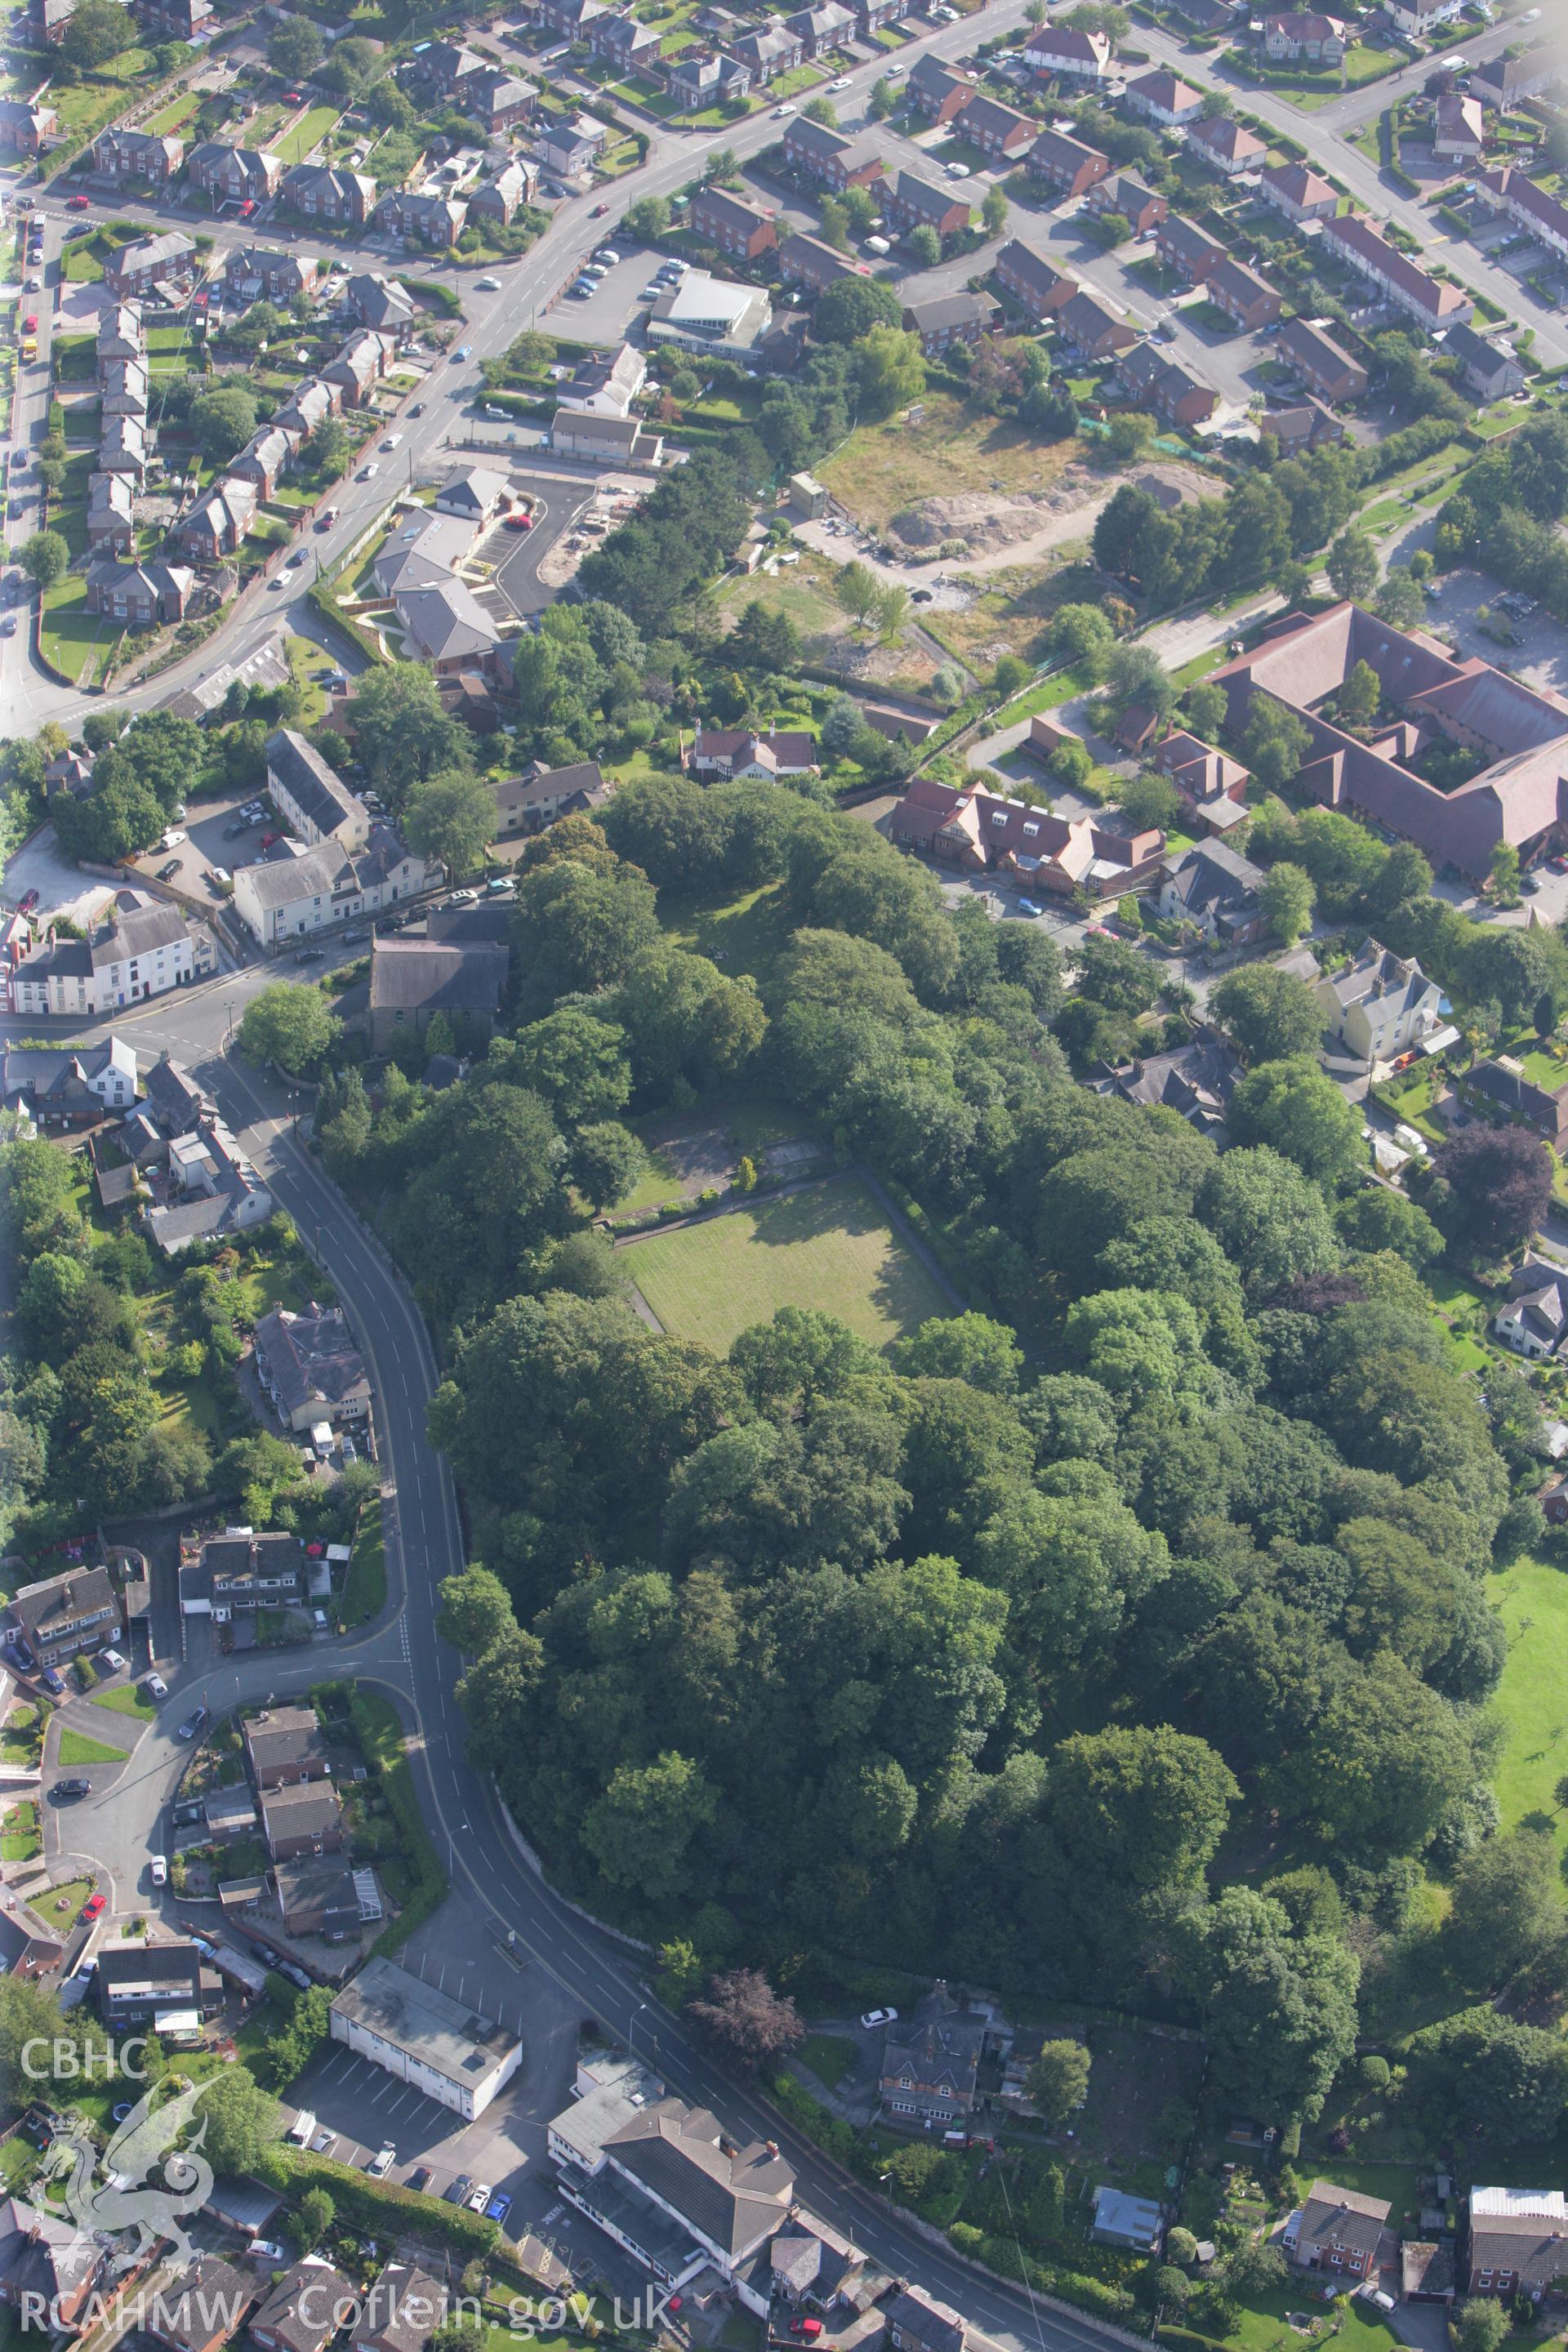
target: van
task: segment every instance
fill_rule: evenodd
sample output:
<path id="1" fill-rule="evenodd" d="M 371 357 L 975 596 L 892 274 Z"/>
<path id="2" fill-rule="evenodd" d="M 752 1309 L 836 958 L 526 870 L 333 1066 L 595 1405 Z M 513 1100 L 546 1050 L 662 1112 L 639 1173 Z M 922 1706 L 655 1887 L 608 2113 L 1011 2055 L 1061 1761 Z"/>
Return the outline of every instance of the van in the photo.
<path id="1" fill-rule="evenodd" d="M 310 1433 L 311 1445 L 317 1457 L 323 1461 L 330 1459 L 333 1450 L 333 1439 L 331 1425 L 324 1421 L 312 1425 Z"/>
<path id="2" fill-rule="evenodd" d="M 864 240 L 864 249 L 868 253 L 879 258 L 888 257 L 892 249 L 888 238 L 879 236 L 870 236 Z"/>
<path id="3" fill-rule="evenodd" d="M 297 2116 L 286 2136 L 289 2142 L 301 2147 L 308 2147 L 317 2126 L 317 2117 L 311 2111 L 302 2111 Z"/>

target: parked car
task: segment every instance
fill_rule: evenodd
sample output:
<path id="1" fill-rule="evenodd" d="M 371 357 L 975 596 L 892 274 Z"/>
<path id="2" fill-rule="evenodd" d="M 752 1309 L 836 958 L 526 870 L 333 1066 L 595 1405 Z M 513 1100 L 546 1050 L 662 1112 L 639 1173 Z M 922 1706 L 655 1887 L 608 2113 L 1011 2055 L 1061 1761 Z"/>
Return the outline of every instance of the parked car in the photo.
<path id="1" fill-rule="evenodd" d="M 895 2008 L 875 2008 L 864 2013 L 859 2021 L 863 2029 L 870 2030 L 897 2021 L 899 2013 Z"/>
<path id="2" fill-rule="evenodd" d="M 159 841 L 159 847 L 165 851 L 172 850 L 183 845 L 187 837 L 184 832 L 176 828 L 166 829 Z"/>
<path id="3" fill-rule="evenodd" d="M 510 2212 L 512 2202 L 511 2197 L 502 2191 L 491 2197 L 485 2209 L 486 2217 L 504 2226 Z"/>
<path id="4" fill-rule="evenodd" d="M 122 1653 L 112 1647 L 107 1647 L 100 1654 L 99 1662 L 101 1668 L 111 1674 L 122 1671 L 126 1668 L 127 1661 Z"/>
<path id="5" fill-rule="evenodd" d="M 463 2173 L 453 2179 L 445 2193 L 447 2200 L 460 2204 L 466 2201 L 471 2186 L 471 2177 Z"/>
<path id="6" fill-rule="evenodd" d="M 221 893 L 232 886 L 232 875 L 230 870 L 219 865 L 207 868 L 205 877 L 207 886 L 216 892 Z"/>
<path id="7" fill-rule="evenodd" d="M 145 1679 L 143 1686 L 148 1696 L 156 1701 L 162 1701 L 168 1696 L 168 1687 L 163 1677 L 155 1673 L 152 1673 Z"/>
<path id="8" fill-rule="evenodd" d="M 1018 908 L 1021 914 L 1035 917 L 1042 915 L 1044 911 L 1037 902 L 1026 897 L 1021 897 L 1018 901 Z"/>
<path id="9" fill-rule="evenodd" d="M 317 946 L 306 946 L 296 952 L 294 961 L 298 964 L 310 964 L 325 960 L 325 950 Z"/>
<path id="10" fill-rule="evenodd" d="M 80 1916 L 83 1921 L 89 1923 L 100 1916 L 106 1906 L 106 1898 L 100 1892 L 92 1895 L 83 1906 Z"/>
<path id="11" fill-rule="evenodd" d="M 465 2201 L 468 2210 L 483 2214 L 492 2193 L 489 2186 L 481 2182 L 472 2189 Z"/>
<path id="12" fill-rule="evenodd" d="M 90 1794 L 91 1783 L 87 1778 L 68 1777 L 58 1780 L 53 1785 L 52 1795 L 58 1801 L 68 1801 L 79 1800 Z"/>
<path id="13" fill-rule="evenodd" d="M 25 915 L 30 914 L 39 903 L 39 892 L 37 887 L 26 889 L 18 902 L 18 911 Z"/>
<path id="14" fill-rule="evenodd" d="M 384 2178 L 396 2159 L 395 2148 L 390 2145 L 384 2147 L 367 2163 L 366 2169 L 370 2177 L 378 2179 Z"/>
<path id="15" fill-rule="evenodd" d="M 514 531 L 527 531 L 532 528 L 532 515 L 526 512 L 513 511 L 503 518 L 504 527 Z"/>
<path id="16" fill-rule="evenodd" d="M 166 1857 L 160 1853 L 153 1855 L 151 1862 L 151 1875 L 152 1883 L 154 1887 L 162 1887 L 166 1885 L 168 1876 L 168 1865 Z"/>
<path id="17" fill-rule="evenodd" d="M 58 1672 L 51 1667 L 46 1667 L 40 1670 L 38 1678 L 48 1694 L 58 1697 L 64 1694 L 67 1685 Z M 83 1787 L 84 1793 L 86 1786 L 84 1782 Z"/>
<path id="18" fill-rule="evenodd" d="M 324 2128 L 317 2133 L 312 2139 L 311 2147 L 314 2153 L 328 2154 L 336 2145 L 337 2135 Z"/>
<path id="19" fill-rule="evenodd" d="M 413 2168 L 404 2186 L 416 2193 L 422 2193 L 427 2189 L 432 2177 L 431 2169 L 428 2166 L 421 2164 Z"/>
<path id="20" fill-rule="evenodd" d="M 181 862 L 177 856 L 170 859 L 157 870 L 157 878 L 165 882 L 171 881 L 181 871 Z"/>

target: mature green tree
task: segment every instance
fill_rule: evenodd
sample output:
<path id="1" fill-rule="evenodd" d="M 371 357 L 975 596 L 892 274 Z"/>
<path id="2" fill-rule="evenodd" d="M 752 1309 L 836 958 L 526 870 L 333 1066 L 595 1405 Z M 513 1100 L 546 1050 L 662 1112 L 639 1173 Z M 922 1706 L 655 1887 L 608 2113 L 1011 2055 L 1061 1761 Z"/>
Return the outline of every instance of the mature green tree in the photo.
<path id="1" fill-rule="evenodd" d="M 618 1024 L 570 1004 L 519 1030 L 506 1060 L 521 1083 L 544 1097 L 563 1127 L 572 1128 L 613 1118 L 624 1108 L 631 1094 L 632 1080 L 626 1032 Z"/>
<path id="2" fill-rule="evenodd" d="M 603 1120 L 582 1125 L 572 1140 L 569 1159 L 573 1179 L 585 1198 L 596 1211 L 618 1204 L 632 1190 L 647 1163 L 647 1155 L 637 1137 L 616 1120 Z"/>
<path id="3" fill-rule="evenodd" d="M 1338 1261 L 1339 1252 L 1323 1197 L 1299 1168 L 1270 1147 L 1259 1146 L 1229 1150 L 1208 1175 L 1198 1198 L 1197 1212 L 1238 1268 L 1249 1293 L 1265 1296 L 1297 1276 L 1323 1273 Z"/>
<path id="4" fill-rule="evenodd" d="M 274 981 L 264 987 L 247 1007 L 237 1034 L 242 1053 L 254 1063 L 273 1063 L 289 1076 L 318 1076 L 342 1034 L 342 1023 L 331 1011 L 321 992 L 313 985 Z"/>
<path id="5" fill-rule="evenodd" d="M 274 26 L 268 38 L 268 59 L 277 72 L 293 80 L 309 75 L 325 54 L 325 39 L 320 28 L 310 18 L 291 16 Z"/>
<path id="6" fill-rule="evenodd" d="M 1462 2303 L 1454 2315 L 1453 2340 L 1458 2352 L 1500 2352 L 1511 2330 L 1511 2317 L 1505 2305 L 1494 2295 L 1479 2295 Z"/>
<path id="7" fill-rule="evenodd" d="M 526 1003 L 542 1011 L 562 995 L 595 992 L 620 981 L 639 953 L 661 941 L 653 889 L 639 870 L 613 858 L 598 869 L 575 856 L 558 856 L 521 874 L 515 903 L 514 929 Z"/>
<path id="8" fill-rule="evenodd" d="M 215 389 L 201 394 L 191 403 L 188 419 L 190 429 L 208 458 L 218 464 L 237 454 L 251 437 L 257 428 L 258 408 L 256 394 L 241 383 L 220 383 Z"/>
<path id="9" fill-rule="evenodd" d="M 1521 1827 L 1507 1836 L 1487 1841 L 1470 1854 L 1458 1872 L 1444 1940 L 1458 1980 L 1480 1990 L 1493 1990 L 1563 1934 L 1564 1923 L 1554 1847 L 1549 1830 Z"/>
<path id="10" fill-rule="evenodd" d="M 1216 2085 L 1226 2095 L 1260 2112 L 1310 2120 L 1320 2114 L 1335 2074 L 1355 2046 L 1359 1963 L 1333 1936 L 1296 1936 L 1282 1906 L 1250 1889 L 1233 1885 L 1194 1923 L 1188 1968 L 1194 1990 L 1203 2005 L 1211 2066 Z"/>
<path id="11" fill-rule="evenodd" d="M 1237 1088 L 1226 1117 L 1233 1142 L 1268 1145 L 1320 1183 L 1347 1179 L 1365 1160 L 1359 1111 L 1324 1073 L 1315 1059 L 1303 1056 L 1256 1065 Z"/>
<path id="12" fill-rule="evenodd" d="M 885 279 L 849 275 L 836 281 L 819 298 L 813 313 L 813 334 L 819 342 L 853 347 L 876 325 L 900 327 L 902 310 L 896 289 Z"/>
<path id="13" fill-rule="evenodd" d="M 1568 2046 L 1555 2032 L 1526 2025 L 1485 2006 L 1457 2013 L 1414 2036 L 1411 2047 L 1420 2100 L 1435 2126 L 1520 2142 L 1549 2141 L 1560 2127 L 1568 2099 Z"/>
<path id="14" fill-rule="evenodd" d="M 1201 679 L 1186 689 L 1183 700 L 1186 722 L 1194 733 L 1211 744 L 1217 743 L 1228 722 L 1228 698 L 1224 688 L 1207 679 Z"/>
<path id="15" fill-rule="evenodd" d="M 1283 972 L 1267 964 L 1245 965 L 1226 975 L 1213 991 L 1210 1002 L 1214 1015 L 1249 1063 L 1275 1062 L 1314 1052 L 1322 1034 L 1323 1015 L 1310 987 L 1294 974 Z"/>
<path id="16" fill-rule="evenodd" d="M 1058 2127 L 1086 2103 L 1091 2076 L 1091 2055 L 1082 2042 L 1068 2039 L 1046 2040 L 1026 2074 L 1026 2088 L 1029 2103 L 1049 2129 Z"/>
<path id="17" fill-rule="evenodd" d="M 332 2199 L 325 2189 L 318 2187 L 308 2190 L 300 2202 L 297 2211 L 298 2233 L 302 2252 L 309 2253 L 320 2243 L 336 2220 L 336 2209 Z"/>
<path id="18" fill-rule="evenodd" d="M 440 863 L 453 878 L 478 869 L 497 827 L 496 803 L 488 784 L 469 772 L 458 768 L 426 777 L 410 785 L 403 810 L 402 830 L 409 845 L 426 860 Z"/>
<path id="19" fill-rule="evenodd" d="M 1303 720 L 1289 708 L 1263 692 L 1253 695 L 1243 740 L 1243 755 L 1258 784 L 1269 793 L 1282 791 L 1293 782 L 1310 744 L 1310 735 Z"/>
<path id="20" fill-rule="evenodd" d="M 1303 867 L 1286 860 L 1270 868 L 1259 895 L 1272 934 L 1287 947 L 1292 947 L 1311 927 L 1316 893 L 1310 877 Z"/>
<path id="21" fill-rule="evenodd" d="M 687 1892 L 692 1882 L 689 1848 L 719 1813 L 719 1797 L 694 1761 L 668 1749 L 644 1765 L 618 1764 L 583 1822 L 583 1840 L 607 1881 L 635 1890 L 658 1905 Z"/>
<path id="22" fill-rule="evenodd" d="M 400 812 L 413 783 L 431 776 L 458 771 L 472 764 L 471 738 L 465 727 L 444 711 L 434 675 L 423 664 L 405 660 L 368 670 L 357 683 L 354 702 L 355 741 L 377 789 L 395 814 Z"/>
<path id="23" fill-rule="evenodd" d="M 1371 593 L 1378 579 L 1379 563 L 1375 544 L 1365 531 L 1349 528 L 1334 541 L 1327 556 L 1327 572 L 1336 596 L 1360 602 Z"/>
<path id="24" fill-rule="evenodd" d="M 1100 606 L 1075 601 L 1059 606 L 1051 620 L 1047 635 L 1051 649 L 1075 661 L 1100 657 L 1108 652 L 1115 636 L 1110 618 Z"/>
<path id="25" fill-rule="evenodd" d="M 439 1635 L 467 1656 L 481 1656 L 518 1629 L 511 1600 L 498 1576 L 476 1561 L 459 1572 L 443 1579 L 439 1586 L 439 1605 L 435 1625 Z"/>
<path id="26" fill-rule="evenodd" d="M 125 51 L 137 40 L 135 22 L 128 9 L 112 0 L 82 0 L 68 20 L 60 44 L 62 51 L 71 63 L 86 71 L 94 70 Z"/>
<path id="27" fill-rule="evenodd" d="M 261 2089 L 247 2067 L 235 2063 L 209 2079 L 199 2103 L 199 2113 L 205 2127 L 204 2152 L 216 2169 L 229 2175 L 242 2175 L 258 2168 L 281 2133 L 281 2115 L 276 2100 Z"/>
<path id="28" fill-rule="evenodd" d="M 792 2000 L 777 1993 L 759 1970 L 738 1968 L 712 1977 L 703 1996 L 688 2001 L 687 2013 L 724 2057 L 751 2072 L 785 2058 L 805 2040 L 805 2029 Z"/>
<path id="29" fill-rule="evenodd" d="M 62 534 L 53 530 L 46 530 L 36 533 L 23 543 L 18 556 L 22 568 L 35 586 L 45 593 L 64 576 L 69 562 L 69 544 Z"/>
<path id="30" fill-rule="evenodd" d="M 1376 673 L 1364 659 L 1358 661 L 1339 690 L 1336 700 L 1341 718 L 1350 727 L 1366 727 L 1376 717 L 1382 699 L 1382 687 Z"/>
<path id="31" fill-rule="evenodd" d="M 994 1393 L 1007 1394 L 1015 1391 L 1025 1359 L 1011 1328 L 980 1313 L 969 1312 L 952 1318 L 931 1318 L 915 1333 L 895 1343 L 891 1358 L 897 1369 L 910 1377 L 958 1378 Z"/>

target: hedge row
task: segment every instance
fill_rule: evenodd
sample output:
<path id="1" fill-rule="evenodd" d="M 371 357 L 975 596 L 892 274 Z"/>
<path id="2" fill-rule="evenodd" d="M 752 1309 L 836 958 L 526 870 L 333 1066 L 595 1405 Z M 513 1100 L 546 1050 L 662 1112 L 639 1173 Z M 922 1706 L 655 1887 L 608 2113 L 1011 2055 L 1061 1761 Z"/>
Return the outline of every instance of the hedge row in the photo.
<path id="1" fill-rule="evenodd" d="M 490 2253 L 501 2238 L 498 2224 L 460 2206 L 387 2182 L 373 2182 L 359 2169 L 308 2151 L 281 2147 L 272 2151 L 262 2171 L 270 2185 L 281 2189 L 292 2208 L 312 2189 L 321 2188 L 331 2196 L 338 2221 L 366 2236 L 417 2237 L 447 2247 L 464 2259 Z"/>
<path id="2" fill-rule="evenodd" d="M 431 306 L 447 318 L 459 318 L 463 315 L 460 296 L 451 289 L 436 281 L 422 280 L 406 275 L 399 275 L 397 282 L 411 293 L 428 301 Z"/>
<path id="3" fill-rule="evenodd" d="M 390 1701 L 355 1687 L 350 1695 L 349 1714 L 369 1767 L 402 1830 L 405 1842 L 403 1857 L 416 1872 L 416 1885 L 397 1916 L 384 1928 L 372 1948 L 385 1957 L 397 1950 L 414 1930 L 434 1913 L 447 1894 L 447 1881 L 418 1804 L 399 1717 Z"/>

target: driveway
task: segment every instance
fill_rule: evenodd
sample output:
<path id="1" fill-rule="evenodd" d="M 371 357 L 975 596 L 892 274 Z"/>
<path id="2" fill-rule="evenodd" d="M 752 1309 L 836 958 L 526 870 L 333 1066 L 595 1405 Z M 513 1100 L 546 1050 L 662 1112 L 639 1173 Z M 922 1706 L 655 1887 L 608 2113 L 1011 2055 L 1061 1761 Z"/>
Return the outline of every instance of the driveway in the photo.
<path id="1" fill-rule="evenodd" d="M 581 482 L 552 476 L 529 476 L 508 471 L 510 484 L 530 498 L 534 517 L 532 528 L 526 533 L 513 532 L 501 524 L 492 530 L 477 551 L 478 558 L 493 565 L 492 583 L 513 613 L 525 619 L 547 608 L 561 593 L 558 587 L 542 583 L 538 574 L 547 556 L 594 502 L 595 490 Z"/>

